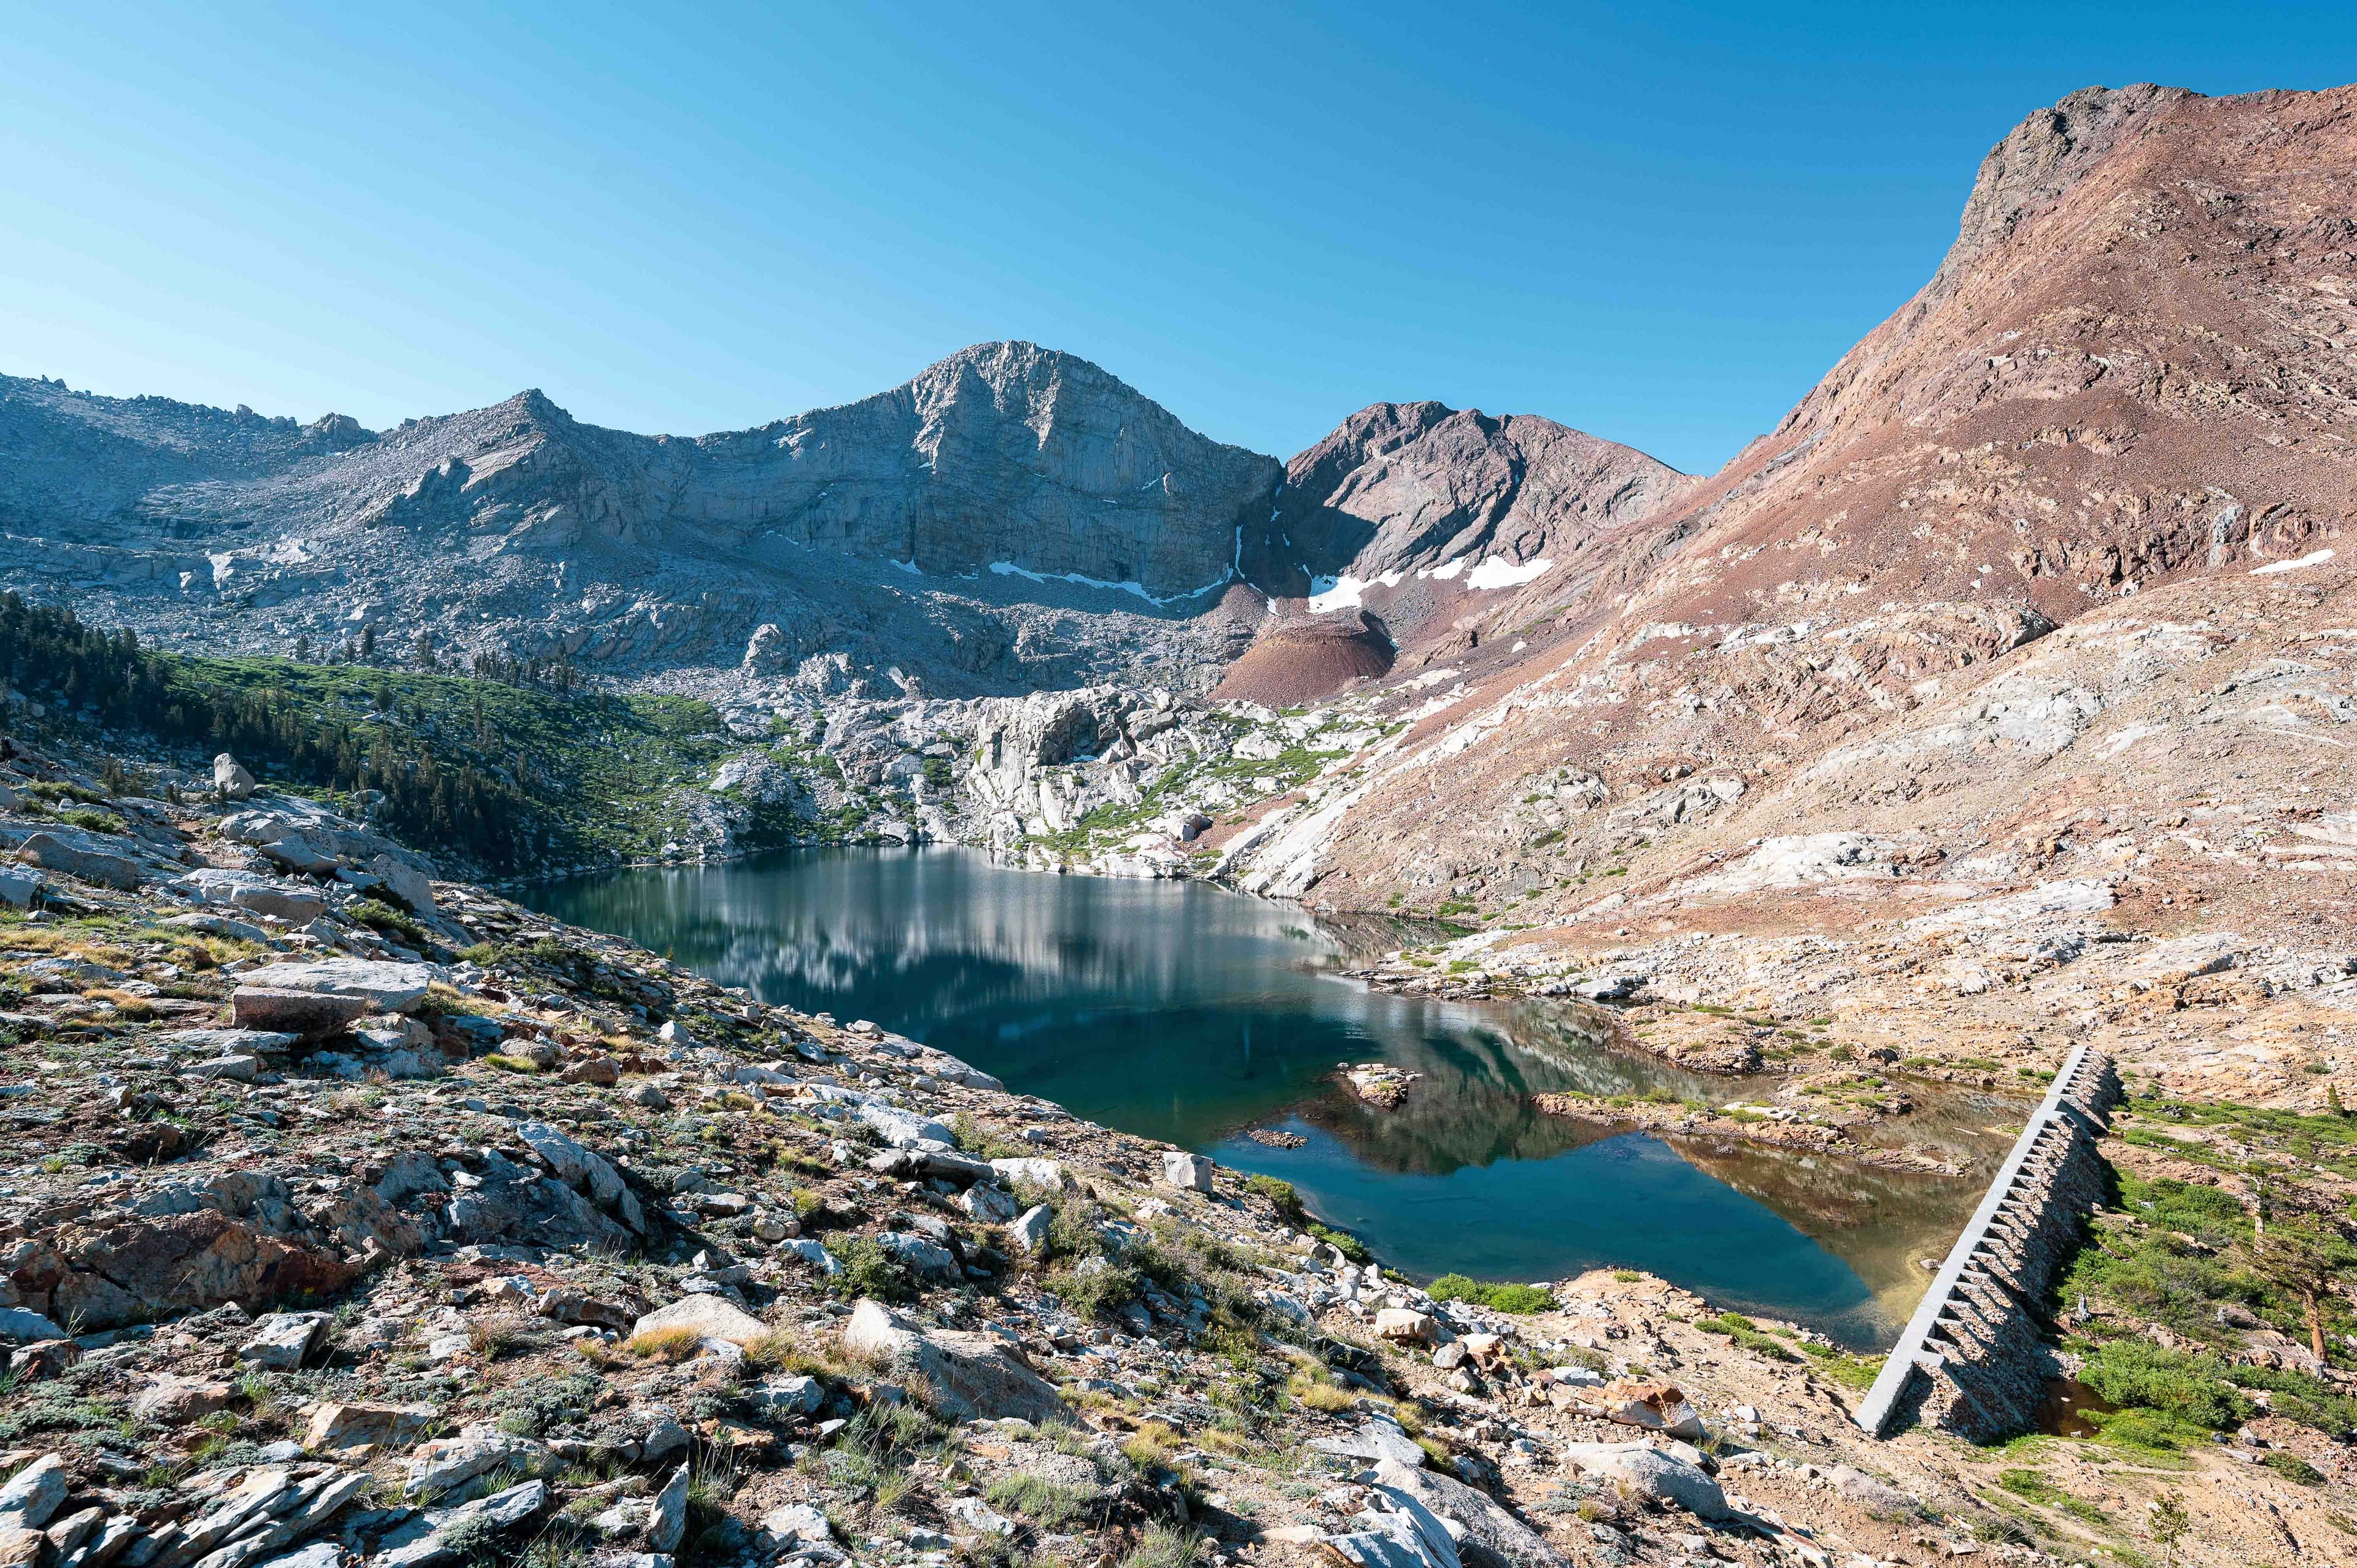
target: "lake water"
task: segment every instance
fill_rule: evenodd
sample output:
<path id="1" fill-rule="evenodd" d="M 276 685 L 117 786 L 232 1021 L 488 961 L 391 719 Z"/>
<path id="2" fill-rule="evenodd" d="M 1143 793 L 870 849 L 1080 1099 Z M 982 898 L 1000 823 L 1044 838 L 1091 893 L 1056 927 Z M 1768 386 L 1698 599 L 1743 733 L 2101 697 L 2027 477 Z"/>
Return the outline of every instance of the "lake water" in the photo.
<path id="1" fill-rule="evenodd" d="M 1898 1134 L 1943 1147 L 1975 1167 L 1965 1179 L 1907 1176 L 1742 1145 L 1678 1142 L 1538 1114 L 1529 1097 L 1550 1089 L 1758 1100 L 1773 1085 L 1686 1074 L 1616 1044 L 1609 1015 L 1559 1004 L 1455 1004 L 1379 993 L 1336 972 L 1353 957 L 1400 946 L 1409 933 L 1384 921 L 1319 923 L 1297 908 L 1199 885 L 1061 876 L 1007 870 L 968 850 L 804 850 L 721 866 L 631 871 L 532 888 L 525 900 L 553 917 L 622 935 L 774 1004 L 874 1021 L 945 1050 L 1087 1119 L 1200 1150 L 1227 1165 L 1290 1180 L 1320 1219 L 1358 1234 L 1383 1262 L 1424 1278 L 1451 1270 L 1487 1279 L 1543 1280 L 1605 1264 L 1652 1270 L 1725 1305 L 1798 1319 L 1859 1348 L 1889 1344 L 1930 1278 L 1915 1260 L 1944 1253 L 2008 1140 L 2021 1110 L 2004 1101 L 1942 1101 L 1898 1124 Z M 1336 1081 L 1336 1065 L 1380 1058 L 1422 1075 L 1398 1110 L 1368 1108 Z M 1245 1136 L 1254 1128 L 1299 1134 L 1301 1147 L 1273 1147 Z"/>

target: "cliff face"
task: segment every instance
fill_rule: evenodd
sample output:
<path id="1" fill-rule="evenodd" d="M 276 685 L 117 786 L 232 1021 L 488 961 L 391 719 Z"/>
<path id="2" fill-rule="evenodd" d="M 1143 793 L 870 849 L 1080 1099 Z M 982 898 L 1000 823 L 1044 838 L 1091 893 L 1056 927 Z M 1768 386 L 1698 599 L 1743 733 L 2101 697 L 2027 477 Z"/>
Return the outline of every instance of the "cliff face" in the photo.
<path id="1" fill-rule="evenodd" d="M 1645 517 L 1695 482 L 1640 452 L 1532 415 L 1495 416 L 1426 403 L 1374 404 L 1353 414 L 1326 439 L 1290 460 L 1277 520 L 1304 569 L 1314 575 L 1371 580 L 1388 573 L 1427 571 L 1463 557 L 1470 564 L 1491 557 L 1517 567 L 1536 559 L 1566 557 L 1605 529 Z"/>

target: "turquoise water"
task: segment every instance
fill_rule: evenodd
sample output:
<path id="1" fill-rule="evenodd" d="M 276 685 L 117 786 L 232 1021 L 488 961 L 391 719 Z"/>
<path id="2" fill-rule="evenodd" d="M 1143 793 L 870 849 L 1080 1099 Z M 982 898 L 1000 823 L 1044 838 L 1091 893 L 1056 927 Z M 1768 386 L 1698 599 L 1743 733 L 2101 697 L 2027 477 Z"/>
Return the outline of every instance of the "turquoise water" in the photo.
<path id="1" fill-rule="evenodd" d="M 1555 1004 L 1472 1005 L 1380 994 L 1335 972 L 1348 957 L 1400 946 L 1407 934 L 1384 923 L 1318 923 L 1296 908 L 1197 885 L 1059 876 L 1007 870 L 968 850 L 805 850 L 729 865 L 626 872 L 533 888 L 526 900 L 556 918 L 623 935 L 773 1004 L 874 1021 L 952 1053 L 1088 1119 L 1203 1151 L 1228 1165 L 1290 1180 L 1319 1217 L 1359 1234 L 1384 1262 L 1425 1277 L 1453 1270 L 1485 1278 L 1547 1280 L 1601 1264 L 1649 1269 L 1727 1305 L 1803 1321 L 1858 1348 L 1889 1343 L 1929 1279 L 1913 1259 L 1942 1252 L 1978 1196 L 1977 1181 L 1906 1178 L 1740 1146 L 1707 1148 L 1537 1114 L 1527 1097 L 1549 1090 L 1756 1099 L 1767 1086 L 1686 1074 L 1616 1046 L 1604 1014 Z M 1337 1063 L 1382 1059 L 1422 1075 L 1401 1108 L 1366 1107 L 1335 1080 Z M 1254 1128 L 1298 1135 L 1302 1147 L 1274 1147 L 1243 1135 Z"/>

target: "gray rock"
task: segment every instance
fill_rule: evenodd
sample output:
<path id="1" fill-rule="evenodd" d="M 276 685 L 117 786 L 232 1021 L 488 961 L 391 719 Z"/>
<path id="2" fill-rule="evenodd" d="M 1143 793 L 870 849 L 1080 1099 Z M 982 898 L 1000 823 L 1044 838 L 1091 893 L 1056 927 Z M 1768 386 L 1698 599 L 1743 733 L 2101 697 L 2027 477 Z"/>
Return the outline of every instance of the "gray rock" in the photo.
<path id="1" fill-rule="evenodd" d="M 45 1316 L 19 1306 L 0 1307 L 0 1337 L 23 1343 L 64 1338 L 64 1330 Z"/>
<path id="2" fill-rule="evenodd" d="M 913 1149 L 924 1142 L 953 1146 L 955 1135 L 942 1123 L 890 1106 L 871 1102 L 857 1107 L 857 1117 L 896 1148 Z"/>
<path id="3" fill-rule="evenodd" d="M 342 1549 L 335 1541 L 324 1540 L 268 1559 L 253 1568 L 338 1568 L 342 1560 Z"/>
<path id="4" fill-rule="evenodd" d="M 378 878 L 382 890 L 392 894 L 397 901 L 420 915 L 430 914 L 436 908 L 430 877 L 423 871 L 388 854 L 378 854 L 368 862 L 368 871 Z"/>
<path id="5" fill-rule="evenodd" d="M 996 1185 L 976 1184 L 960 1195 L 956 1201 L 961 1208 L 978 1223 L 986 1224 L 1003 1223 L 1017 1217 L 1017 1203 L 1012 1195 Z"/>
<path id="6" fill-rule="evenodd" d="M 35 873 L 0 865 L 0 902 L 14 909 L 22 910 L 30 908 L 38 899 L 47 881 L 44 877 Z"/>
<path id="7" fill-rule="evenodd" d="M 1214 1190 L 1213 1179 L 1214 1163 L 1203 1156 L 1183 1151 L 1165 1151 L 1161 1157 L 1163 1182 L 1174 1187 L 1208 1193 Z"/>
<path id="8" fill-rule="evenodd" d="M 689 1295 L 639 1318 L 632 1326 L 633 1337 L 688 1329 L 702 1338 L 721 1340 L 742 1347 L 770 1335 L 773 1331 L 767 1324 L 715 1295 Z"/>
<path id="9" fill-rule="evenodd" d="M 370 1559 L 370 1568 L 430 1568 L 483 1549 L 486 1540 L 519 1527 L 544 1509 L 547 1500 L 547 1483 L 534 1479 L 482 1498 L 451 1508 L 427 1510 L 386 1537 L 379 1554 Z"/>
<path id="10" fill-rule="evenodd" d="M 241 983 L 231 994 L 231 1020 L 238 1027 L 274 1033 L 290 1033 L 305 1038 L 317 1038 L 335 1034 L 370 1010 L 365 999 L 356 996 Z"/>
<path id="11" fill-rule="evenodd" d="M 543 1453 L 541 1444 L 500 1431 L 490 1423 L 475 1423 L 456 1437 L 429 1440 L 409 1453 L 404 1490 L 412 1497 L 438 1498 L 477 1477 Z"/>
<path id="12" fill-rule="evenodd" d="M 1563 1447 L 1564 1463 L 1577 1470 L 1622 1483 L 1645 1497 L 1674 1505 L 1702 1519 L 1717 1521 L 1727 1519 L 1732 1512 L 1718 1484 L 1702 1469 L 1641 1443 L 1621 1444 L 1571 1444 Z"/>
<path id="13" fill-rule="evenodd" d="M 255 1080 L 262 1069 L 261 1058 L 249 1054 L 233 1054 L 188 1063 L 178 1069 L 182 1077 L 210 1080 L 223 1080 L 250 1083 Z"/>
<path id="14" fill-rule="evenodd" d="M 419 963 L 382 962 L 358 959 L 331 959 L 314 961 L 278 963 L 250 971 L 240 976 L 241 985 L 361 998 L 367 1013 L 404 1013 L 422 1003 L 436 972 L 431 966 Z"/>
<path id="15" fill-rule="evenodd" d="M 923 1379 L 933 1391 L 935 1410 L 952 1421 L 1015 1416 L 1039 1423 L 1066 1414 L 1054 1388 L 1040 1378 L 1006 1343 L 987 1334 L 920 1329 L 911 1320 L 872 1300 L 859 1301 L 844 1333 L 845 1353 L 897 1375 Z"/>
<path id="16" fill-rule="evenodd" d="M 824 1543 L 833 1540 L 832 1527 L 823 1512 L 811 1504 L 792 1504 L 776 1509 L 762 1517 L 759 1526 L 760 1543 L 768 1550 L 783 1553 L 795 1547 Z"/>
<path id="17" fill-rule="evenodd" d="M 1385 1457 L 1376 1463 L 1376 1477 L 1381 1492 L 1404 1509 L 1411 1500 L 1438 1519 L 1453 1520 L 1464 1529 L 1466 1539 L 1518 1568 L 1567 1568 L 1566 1561 L 1546 1541 L 1484 1492 L 1449 1476 Z"/>
<path id="18" fill-rule="evenodd" d="M 256 785 L 253 776 L 229 753 L 225 752 L 215 756 L 212 765 L 213 787 L 223 798 L 243 801 L 253 794 Z"/>
<path id="19" fill-rule="evenodd" d="M 842 1266 L 818 1240 L 808 1238 L 794 1238 L 782 1242 L 783 1248 L 805 1262 L 819 1269 L 825 1276 L 832 1277 L 841 1273 Z"/>
<path id="20" fill-rule="evenodd" d="M 825 1398 L 825 1387 L 816 1378 L 801 1375 L 772 1377 L 747 1391 L 745 1397 L 753 1409 L 773 1415 L 813 1414 L 819 1409 Z"/>
<path id="21" fill-rule="evenodd" d="M 318 1312 L 271 1313 L 256 1321 L 252 1332 L 238 1352 L 241 1361 L 268 1369 L 293 1369 L 300 1367 L 317 1347 L 330 1320 L 328 1314 Z"/>
<path id="22" fill-rule="evenodd" d="M 516 1133 L 532 1150 L 566 1185 L 587 1195 L 601 1207 L 616 1214 L 634 1230 L 644 1231 L 643 1211 L 618 1170 L 608 1160 L 545 1123 L 526 1121 L 518 1124 Z"/>
<path id="23" fill-rule="evenodd" d="M 258 943 L 267 943 L 272 937 L 264 928 L 223 916 L 198 911 L 191 911 L 169 917 L 160 922 L 163 926 Z"/>
<path id="24" fill-rule="evenodd" d="M 676 1468 L 647 1509 L 644 1530 L 645 1543 L 658 1552 L 673 1552 L 683 1541 L 686 1527 L 690 1467 L 683 1464 Z"/>
<path id="25" fill-rule="evenodd" d="M 1038 1205 L 1028 1210 L 1006 1228 L 1008 1236 L 1015 1245 L 1027 1253 L 1038 1253 L 1047 1243 L 1053 1217 L 1052 1212 L 1047 1205 Z"/>
<path id="26" fill-rule="evenodd" d="M 174 883 L 173 887 L 207 905 L 232 907 L 300 925 L 324 915 L 328 903 L 322 895 L 294 884 L 245 872 L 215 868 L 200 868 Z"/>
<path id="27" fill-rule="evenodd" d="M 209 1056 L 274 1054 L 286 1052 L 300 1042 L 302 1036 L 289 1032 L 240 1029 L 200 1028 L 169 1031 L 154 1036 L 156 1042 L 178 1053 L 193 1053 Z"/>
<path id="28" fill-rule="evenodd" d="M 124 890 L 135 890 L 141 880 L 138 862 L 126 856 L 73 843 L 59 834 L 46 832 L 31 833 L 18 847 L 18 856 L 27 864 L 83 881 Z"/>
<path id="29" fill-rule="evenodd" d="M 1011 1187 L 1022 1184 L 1028 1184 L 1059 1189 L 1067 1184 L 1063 1165 L 1056 1160 L 1034 1157 L 994 1158 L 990 1163 L 994 1173 L 1000 1181 Z"/>
<path id="30" fill-rule="evenodd" d="M 905 1232 L 882 1232 L 877 1238 L 878 1246 L 886 1254 L 922 1280 L 954 1283 L 961 1278 L 959 1262 L 951 1251 L 922 1236 Z"/>
<path id="31" fill-rule="evenodd" d="M 65 1500 L 69 1491 L 69 1475 L 62 1458 L 55 1454 L 45 1454 L 17 1472 L 0 1490 L 0 1525 L 36 1530 L 44 1528 Z"/>

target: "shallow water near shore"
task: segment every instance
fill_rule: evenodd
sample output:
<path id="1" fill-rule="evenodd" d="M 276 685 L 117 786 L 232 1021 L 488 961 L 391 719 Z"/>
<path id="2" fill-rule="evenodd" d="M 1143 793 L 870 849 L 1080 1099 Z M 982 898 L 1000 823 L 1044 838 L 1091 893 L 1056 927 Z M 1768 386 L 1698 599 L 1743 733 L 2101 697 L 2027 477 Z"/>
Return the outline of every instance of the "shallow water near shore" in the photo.
<path id="1" fill-rule="evenodd" d="M 550 916 L 622 935 L 773 1004 L 874 1021 L 943 1049 L 1087 1119 L 1205 1152 L 1225 1165 L 1292 1181 L 1317 1215 L 1361 1237 L 1381 1261 L 1423 1278 L 1453 1271 L 1490 1279 L 1549 1280 L 1602 1264 L 1649 1270 L 1701 1293 L 1715 1304 L 1803 1322 L 1857 1349 L 1889 1345 L 1931 1277 L 1916 1260 L 1944 1253 L 2007 1140 L 1985 1129 L 2006 1103 L 1934 1104 L 1890 1131 L 1937 1144 L 1973 1167 L 1958 1179 L 1906 1176 L 1741 1144 L 1659 1137 L 1537 1113 L 1529 1096 L 1552 1090 L 1635 1095 L 1656 1090 L 1721 1102 L 1770 1094 L 1772 1083 L 1692 1075 L 1617 1045 L 1609 1015 L 1590 1007 L 1548 1003 L 1456 1004 L 1379 993 L 1337 972 L 1351 958 L 1403 945 L 1408 933 L 1387 921 L 1318 922 L 1299 909 L 1201 885 L 1048 875 L 1000 868 L 974 851 L 805 850 L 719 866 L 629 871 L 534 887 L 524 899 Z M 1421 1075 L 1397 1110 L 1367 1107 L 1336 1079 L 1337 1063 L 1375 1058 Z M 1255 1128 L 1307 1140 L 1286 1148 L 1246 1137 Z"/>

